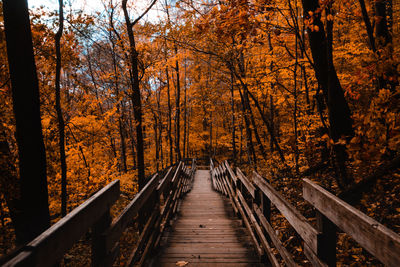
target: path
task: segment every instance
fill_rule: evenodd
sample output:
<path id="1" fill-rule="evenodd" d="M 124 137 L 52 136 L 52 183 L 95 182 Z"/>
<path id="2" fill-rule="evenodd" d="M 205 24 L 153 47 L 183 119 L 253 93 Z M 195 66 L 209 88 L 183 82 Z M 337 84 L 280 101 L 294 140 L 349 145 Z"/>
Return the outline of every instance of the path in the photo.
<path id="1" fill-rule="evenodd" d="M 187 266 L 211 267 L 212 266 L 224 267 L 259 266 L 265 266 L 258 264 L 259 260 L 254 251 L 245 228 L 240 225 L 240 221 L 233 216 L 233 211 L 228 201 L 212 189 L 209 170 L 198 170 L 195 175 L 194 183 L 192 191 L 185 197 L 181 206 L 178 218 L 172 227 L 172 229 L 164 234 L 164 239 L 165 243 L 153 265 L 165 267 L 174 266 L 179 266 L 178 262 L 188 262 Z"/>

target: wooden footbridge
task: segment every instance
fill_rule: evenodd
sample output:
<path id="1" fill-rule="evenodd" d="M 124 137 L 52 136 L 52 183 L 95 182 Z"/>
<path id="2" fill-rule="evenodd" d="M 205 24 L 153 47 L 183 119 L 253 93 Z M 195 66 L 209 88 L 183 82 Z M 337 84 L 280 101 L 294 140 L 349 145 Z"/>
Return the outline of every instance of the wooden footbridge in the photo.
<path id="1" fill-rule="evenodd" d="M 247 177 L 238 167 L 234 172 L 226 160 L 216 167 L 211 159 L 207 167 L 196 165 L 196 160 L 189 160 L 178 164 L 152 176 L 144 187 L 116 218 L 110 218 L 110 208 L 120 196 L 119 180 L 114 181 L 99 191 L 85 202 L 17 252 L 13 258 L 2 266 L 53 266 L 59 264 L 72 245 L 89 231 L 91 238 L 91 266 L 114 266 L 119 255 L 120 239 L 125 231 L 131 231 L 133 225 L 138 225 L 139 237 L 127 261 L 128 266 L 283 266 L 311 265 L 316 266 L 336 266 L 336 236 L 338 232 L 345 232 L 386 266 L 400 266 L 400 236 L 336 197 L 308 179 L 303 179 L 303 196 L 313 207 L 316 217 L 307 219 L 263 178 L 255 172 Z M 302 242 L 304 254 L 309 262 L 297 263 L 279 238 L 271 223 L 272 209 L 284 216 L 297 233 Z"/>

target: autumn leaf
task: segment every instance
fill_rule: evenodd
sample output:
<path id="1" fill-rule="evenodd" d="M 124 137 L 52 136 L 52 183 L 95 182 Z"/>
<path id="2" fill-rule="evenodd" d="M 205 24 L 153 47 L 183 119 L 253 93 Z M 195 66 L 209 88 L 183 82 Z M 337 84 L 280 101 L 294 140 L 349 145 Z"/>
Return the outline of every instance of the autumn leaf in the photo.
<path id="1" fill-rule="evenodd" d="M 185 266 L 189 264 L 189 262 L 183 261 L 178 261 L 177 263 L 176 261 L 176 266 L 183 267 L 181 266 Z"/>

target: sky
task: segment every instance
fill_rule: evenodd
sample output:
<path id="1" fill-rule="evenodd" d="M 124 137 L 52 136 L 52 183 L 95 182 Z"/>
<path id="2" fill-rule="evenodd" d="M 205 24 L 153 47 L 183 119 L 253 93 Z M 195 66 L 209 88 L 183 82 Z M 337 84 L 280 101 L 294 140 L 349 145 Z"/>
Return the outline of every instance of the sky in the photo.
<path id="1" fill-rule="evenodd" d="M 64 0 L 65 10 L 66 8 L 67 3 L 71 1 L 73 9 L 83 9 L 86 13 L 90 14 L 94 14 L 96 12 L 102 12 L 104 9 L 102 2 L 102 0 Z M 42 5 L 46 7 L 50 10 L 58 10 L 58 0 L 28 0 L 28 4 L 29 8 L 36 8 L 42 6 Z M 157 20 L 158 14 L 156 5 L 148 13 L 144 19 L 149 20 Z M 150 1 L 151 0 L 130 0 L 140 7 L 139 11 L 144 11 Z M 117 0 L 113 2 L 116 2 L 120 3 L 120 0 Z"/>
<path id="2" fill-rule="evenodd" d="M 103 6 L 101 0 L 80 0 L 76 1 L 77 0 L 73 1 L 73 5 L 76 9 L 80 9 L 84 8 L 87 11 L 91 13 L 92 12 L 98 11 L 103 9 Z M 51 10 L 58 10 L 58 0 L 28 0 L 28 4 L 30 8 L 33 8 L 38 7 L 42 5 L 49 8 Z M 64 1 L 64 6 L 65 4 L 68 1 Z"/>

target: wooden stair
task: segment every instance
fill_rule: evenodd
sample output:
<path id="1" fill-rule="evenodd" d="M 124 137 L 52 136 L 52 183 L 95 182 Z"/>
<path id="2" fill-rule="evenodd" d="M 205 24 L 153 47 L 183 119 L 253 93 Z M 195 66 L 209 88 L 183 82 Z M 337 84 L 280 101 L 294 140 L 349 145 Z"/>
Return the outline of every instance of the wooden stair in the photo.
<path id="1" fill-rule="evenodd" d="M 164 233 L 162 247 L 158 255 L 151 264 L 151 266 L 179 266 L 179 262 L 184 266 L 251 266 L 265 266 L 260 261 L 253 248 L 248 234 L 238 219 L 234 217 L 233 211 L 229 201 L 213 190 L 211 184 L 211 179 L 209 170 L 198 170 L 195 176 L 193 189 L 184 199 L 181 205 L 178 218 L 170 229 Z"/>

